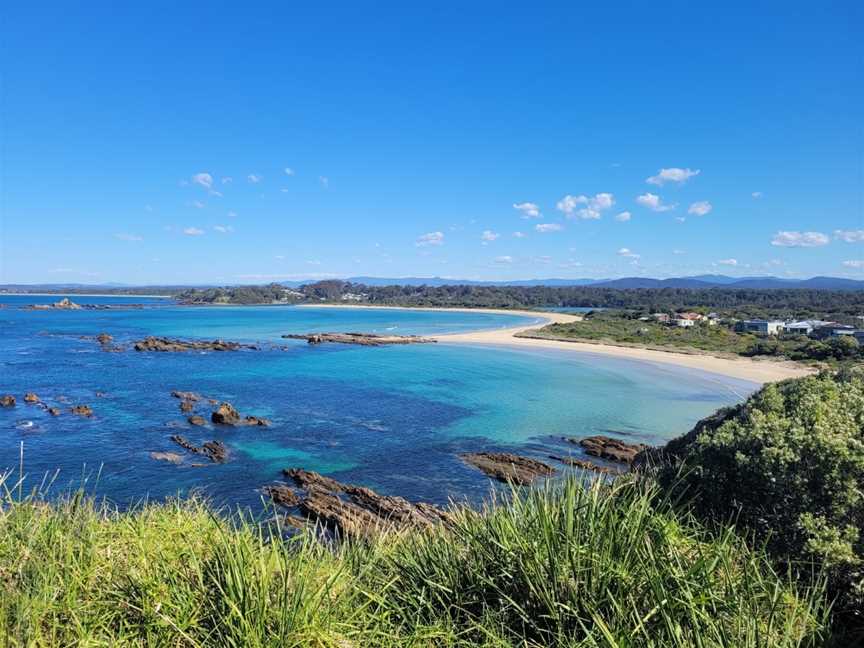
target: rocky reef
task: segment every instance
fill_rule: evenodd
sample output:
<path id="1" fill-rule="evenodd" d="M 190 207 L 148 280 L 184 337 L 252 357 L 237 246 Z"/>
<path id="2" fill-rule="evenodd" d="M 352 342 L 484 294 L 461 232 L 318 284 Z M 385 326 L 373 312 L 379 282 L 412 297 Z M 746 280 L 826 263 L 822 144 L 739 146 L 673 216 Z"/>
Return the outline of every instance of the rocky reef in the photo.
<path id="1" fill-rule="evenodd" d="M 328 343 L 348 344 L 366 346 L 375 346 L 436 343 L 436 339 L 417 336 L 380 335 L 368 333 L 347 332 L 349 333 L 320 333 L 298 334 L 284 334 L 282 338 L 304 340 L 313 345 Z"/>
<path id="2" fill-rule="evenodd" d="M 244 349 L 251 350 L 258 350 L 257 346 L 253 345 L 221 340 L 206 341 L 186 340 L 152 336 L 148 336 L 141 340 L 134 342 L 133 347 L 136 352 L 177 352 L 200 351 L 236 351 Z"/>
<path id="3" fill-rule="evenodd" d="M 584 448 L 586 454 L 619 463 L 632 464 L 638 454 L 648 447 L 643 444 L 633 444 L 601 435 L 597 435 L 580 439 L 567 439 L 573 443 L 577 443 Z"/>
<path id="4" fill-rule="evenodd" d="M 460 455 L 463 460 L 480 470 L 488 476 L 502 482 L 520 485 L 528 485 L 539 477 L 549 476 L 555 473 L 554 468 L 540 461 L 519 455 L 507 453 L 478 452 L 480 453 L 468 453 Z"/>

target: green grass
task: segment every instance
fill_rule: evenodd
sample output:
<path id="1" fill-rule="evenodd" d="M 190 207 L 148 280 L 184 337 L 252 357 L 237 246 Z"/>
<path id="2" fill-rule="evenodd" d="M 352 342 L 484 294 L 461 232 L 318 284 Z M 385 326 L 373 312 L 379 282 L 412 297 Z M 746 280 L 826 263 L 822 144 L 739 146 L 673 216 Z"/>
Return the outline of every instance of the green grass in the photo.
<path id="1" fill-rule="evenodd" d="M 7 646 L 306 646 L 346 648 L 372 646 L 580 646 L 781 647 L 820 645 L 828 617 L 821 588 L 806 590 L 771 570 L 767 559 L 726 528 L 711 533 L 680 513 L 651 486 L 624 477 L 613 485 L 595 482 L 591 485 L 572 479 L 492 504 L 482 514 L 458 511 L 452 528 L 387 534 L 367 541 L 333 545 L 320 542 L 310 532 L 284 541 L 275 525 L 217 515 L 199 499 L 145 505 L 124 514 L 77 494 L 50 505 L 31 497 L 21 502 L 9 495 L 0 510 L 0 635 Z"/>

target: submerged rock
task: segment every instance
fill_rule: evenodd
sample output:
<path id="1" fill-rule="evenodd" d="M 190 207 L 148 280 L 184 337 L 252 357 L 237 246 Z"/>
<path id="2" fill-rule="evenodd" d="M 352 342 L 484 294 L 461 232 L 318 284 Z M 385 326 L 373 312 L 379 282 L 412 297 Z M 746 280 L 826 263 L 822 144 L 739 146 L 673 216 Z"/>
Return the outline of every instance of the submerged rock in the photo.
<path id="1" fill-rule="evenodd" d="M 540 461 L 526 457 L 509 453 L 499 453 L 481 452 L 479 453 L 469 453 L 460 455 L 466 462 L 474 466 L 490 477 L 506 483 L 514 483 L 518 485 L 527 485 L 533 482 L 538 477 L 551 475 L 555 473 L 554 468 Z"/>
<path id="2" fill-rule="evenodd" d="M 274 503 L 284 506 L 289 507 L 297 506 L 300 502 L 300 497 L 289 487 L 281 485 L 273 485 L 263 488 L 264 493 L 270 497 Z"/>
<path id="3" fill-rule="evenodd" d="M 206 419 L 199 415 L 191 415 L 187 420 L 190 425 L 197 426 L 206 426 Z"/>
<path id="4" fill-rule="evenodd" d="M 598 435 L 581 439 L 577 442 L 585 449 L 586 454 L 615 462 L 629 464 L 633 462 L 639 452 L 643 451 L 647 446 L 643 444 L 633 444 L 609 437 Z M 571 442 L 576 443 L 576 439 L 567 439 Z"/>
<path id="5" fill-rule="evenodd" d="M 607 466 L 602 466 L 589 461 L 568 456 L 563 456 L 549 455 L 550 459 L 566 464 L 570 466 L 605 474 L 611 474 L 616 475 L 623 474 L 621 470 L 614 469 Z"/>
<path id="6" fill-rule="evenodd" d="M 281 338 L 305 340 L 310 344 L 314 345 L 326 343 L 352 344 L 366 346 L 376 346 L 410 344 L 435 343 L 436 339 L 417 336 L 382 335 L 369 333 L 361 333 L 351 332 L 349 333 L 321 333 L 299 334 L 284 334 Z"/>
<path id="7" fill-rule="evenodd" d="M 12 395 L 5 395 L 0 398 L 0 407 L 14 407 L 16 404 L 16 398 Z"/>
<path id="8" fill-rule="evenodd" d="M 180 400 L 185 401 L 196 402 L 200 400 L 201 396 L 194 392 L 186 391 L 181 391 L 175 390 L 171 392 L 171 396 Z"/>
<path id="9" fill-rule="evenodd" d="M 221 340 L 207 341 L 201 341 L 174 339 L 162 337 L 150 336 L 135 342 L 133 348 L 140 352 L 176 352 L 199 351 L 235 351 L 243 349 L 257 349 L 256 345 L 251 345 Z"/>
<path id="10" fill-rule="evenodd" d="M 88 405 L 81 404 L 83 405 L 77 405 L 72 407 L 71 410 L 73 414 L 84 417 L 92 417 L 93 413 L 92 408 Z"/>
<path id="11" fill-rule="evenodd" d="M 35 393 L 29 392 L 27 393 L 26 393 L 24 397 L 24 401 L 32 404 L 37 403 L 40 401 L 39 397 Z"/>
<path id="12" fill-rule="evenodd" d="M 96 336 L 96 341 L 103 345 L 103 346 L 112 344 L 114 338 L 109 334 L 103 332 Z"/>
<path id="13" fill-rule="evenodd" d="M 179 408 L 182 413 L 189 413 L 193 411 L 195 406 L 193 402 L 186 400 L 180 402 Z"/>
<path id="14" fill-rule="evenodd" d="M 150 452 L 150 457 L 155 460 L 169 462 L 169 463 L 178 464 L 183 463 L 184 457 L 176 453 L 170 452 Z"/>
<path id="15" fill-rule="evenodd" d="M 58 416 L 61 414 L 61 410 L 59 408 L 55 407 L 49 407 L 48 406 L 47 411 L 51 416 Z"/>
<path id="16" fill-rule="evenodd" d="M 223 442 L 216 440 L 205 442 L 200 448 L 181 435 L 172 435 L 171 440 L 190 452 L 201 455 L 206 457 L 215 463 L 223 463 L 227 461 L 229 452 L 227 447 Z"/>

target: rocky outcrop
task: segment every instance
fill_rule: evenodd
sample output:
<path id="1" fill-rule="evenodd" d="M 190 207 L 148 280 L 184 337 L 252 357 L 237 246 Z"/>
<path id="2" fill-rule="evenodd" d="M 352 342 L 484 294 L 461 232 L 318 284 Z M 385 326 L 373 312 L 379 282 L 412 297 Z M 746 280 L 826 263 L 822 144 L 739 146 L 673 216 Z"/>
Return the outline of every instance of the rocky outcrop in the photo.
<path id="1" fill-rule="evenodd" d="M 162 337 L 149 336 L 134 343 L 133 348 L 139 352 L 177 352 L 200 351 L 237 351 L 243 349 L 257 350 L 258 346 L 220 340 L 208 341 L 181 340 Z"/>
<path id="2" fill-rule="evenodd" d="M 14 407 L 16 404 L 16 398 L 12 395 L 5 395 L 0 398 L 0 407 Z"/>
<path id="3" fill-rule="evenodd" d="M 326 333 L 292 334 L 281 335 L 283 338 L 305 340 L 310 344 L 315 345 L 325 343 L 349 344 L 367 346 L 401 345 L 408 344 L 436 343 L 436 339 L 417 336 L 382 335 L 367 333 L 348 332 L 350 333 Z"/>
<path id="4" fill-rule="evenodd" d="M 221 441 L 216 440 L 205 442 L 201 447 L 197 446 L 181 435 L 172 435 L 171 440 L 183 448 L 192 453 L 204 456 L 216 463 L 223 463 L 228 460 L 229 452 L 227 446 Z"/>
<path id="5" fill-rule="evenodd" d="M 240 414 L 229 402 L 222 402 L 218 407 L 211 415 L 211 419 L 214 424 L 234 426 L 269 426 L 271 422 L 267 419 L 249 415 L 242 418 Z"/>
<path id="6" fill-rule="evenodd" d="M 406 528 L 417 528 L 448 521 L 450 514 L 428 503 L 414 504 L 400 497 L 381 495 L 366 487 L 345 484 L 315 472 L 297 468 L 283 470 L 284 475 L 305 491 L 305 495 L 298 498 L 297 493 L 286 487 L 268 487 L 286 489 L 278 494 L 291 493 L 285 501 L 292 502 L 297 498 L 296 504 L 303 515 L 317 522 L 338 535 L 355 537 L 367 535 L 387 527 Z M 271 494 L 275 502 L 280 502 Z M 294 502 L 285 505 L 294 506 Z"/>
<path id="7" fill-rule="evenodd" d="M 643 451 L 647 447 L 643 444 L 634 444 L 600 435 L 578 439 L 578 444 L 583 447 L 586 454 L 615 462 L 629 464 L 633 462 L 639 452 Z M 567 439 L 576 444 L 576 439 Z"/>
<path id="8" fill-rule="evenodd" d="M 68 298 L 64 298 L 59 301 L 51 304 L 36 304 L 26 307 L 27 310 L 81 310 L 81 306 L 73 302 Z"/>
<path id="9" fill-rule="evenodd" d="M 567 465 L 585 470 L 589 470 L 604 474 L 610 474 L 614 475 L 623 474 L 621 470 L 614 469 L 607 466 L 602 466 L 589 461 L 568 456 L 563 456 L 549 455 L 549 458 Z"/>
<path id="10" fill-rule="evenodd" d="M 460 455 L 466 462 L 474 466 L 490 477 L 502 482 L 520 485 L 528 485 L 538 478 L 548 476 L 556 473 L 554 468 L 540 461 L 511 453 L 499 453 L 482 452 L 478 453 L 469 453 Z"/>
<path id="11" fill-rule="evenodd" d="M 179 408 L 182 413 L 190 413 L 193 411 L 195 406 L 193 402 L 185 400 L 180 402 Z"/>
<path id="12" fill-rule="evenodd" d="M 282 485 L 272 485 L 264 488 L 263 492 L 271 498 L 275 504 L 287 507 L 293 507 L 299 505 L 301 498 L 290 487 Z"/>
<path id="13" fill-rule="evenodd" d="M 24 401 L 31 404 L 39 403 L 40 400 L 37 394 L 31 392 L 27 392 L 24 397 Z"/>
<path id="14" fill-rule="evenodd" d="M 171 392 L 171 396 L 180 400 L 185 401 L 198 402 L 201 398 L 201 396 L 195 392 L 175 390 Z"/>
<path id="15" fill-rule="evenodd" d="M 92 417 L 93 413 L 92 409 L 89 405 L 81 404 L 81 405 L 72 406 L 71 410 L 73 414 L 84 417 Z"/>
<path id="16" fill-rule="evenodd" d="M 61 414 L 61 410 L 59 408 L 55 407 L 49 407 L 48 406 L 47 411 L 51 416 L 58 416 Z"/>
<path id="17" fill-rule="evenodd" d="M 109 334 L 103 332 L 96 336 L 96 341 L 103 346 L 113 344 L 113 337 Z"/>
<path id="18" fill-rule="evenodd" d="M 197 426 L 206 426 L 207 422 L 205 418 L 199 415 L 193 415 L 189 417 L 188 416 L 187 420 L 190 425 Z"/>

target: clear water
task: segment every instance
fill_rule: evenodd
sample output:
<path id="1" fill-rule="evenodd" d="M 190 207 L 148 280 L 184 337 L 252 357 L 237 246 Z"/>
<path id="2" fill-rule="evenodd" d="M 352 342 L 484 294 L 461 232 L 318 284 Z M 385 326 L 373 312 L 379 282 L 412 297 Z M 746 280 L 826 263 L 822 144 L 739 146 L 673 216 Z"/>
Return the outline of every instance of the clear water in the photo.
<path id="1" fill-rule="evenodd" d="M 600 433 L 654 444 L 686 432 L 696 420 L 747 395 L 756 385 L 698 372 L 587 354 L 441 344 L 371 348 L 337 345 L 314 346 L 280 339 L 281 334 L 314 331 L 357 331 L 430 334 L 492 328 L 532 322 L 528 317 L 482 313 L 281 307 L 178 307 L 164 300 L 72 297 L 77 303 L 148 303 L 142 310 L 65 311 L 26 311 L 20 305 L 56 301 L 56 297 L 2 296 L 0 314 L 0 393 L 16 394 L 19 406 L 0 410 L 0 470 L 18 468 L 20 442 L 24 442 L 24 466 L 31 486 L 59 469 L 55 489 L 77 485 L 89 475 L 88 489 L 121 505 L 201 490 L 221 505 L 260 507 L 260 487 L 279 480 L 282 468 L 299 466 L 410 499 L 444 503 L 451 497 L 475 499 L 488 493 L 489 480 L 459 460 L 460 451 L 508 449 L 544 458 L 551 454 L 579 454 L 579 449 L 561 438 Z M 159 354 L 102 352 L 94 341 L 81 337 L 110 332 L 120 344 L 148 334 L 272 342 L 286 346 L 256 352 Z M 241 413 L 269 417 L 274 424 L 267 428 L 189 428 L 170 393 L 175 388 L 234 403 Z M 196 443 L 221 438 L 232 450 L 232 460 L 224 465 L 179 466 L 151 460 L 150 451 L 183 452 L 168 439 L 179 432 Z M 25 391 L 35 391 L 47 404 L 60 406 L 65 413 L 55 418 L 21 401 Z M 73 403 L 91 404 L 95 417 L 86 420 L 67 413 Z"/>

